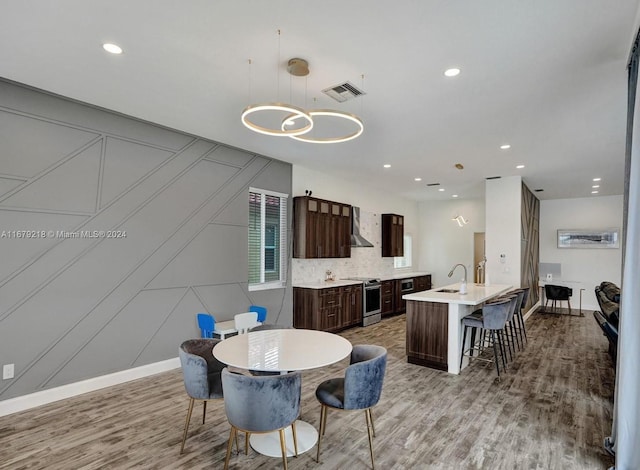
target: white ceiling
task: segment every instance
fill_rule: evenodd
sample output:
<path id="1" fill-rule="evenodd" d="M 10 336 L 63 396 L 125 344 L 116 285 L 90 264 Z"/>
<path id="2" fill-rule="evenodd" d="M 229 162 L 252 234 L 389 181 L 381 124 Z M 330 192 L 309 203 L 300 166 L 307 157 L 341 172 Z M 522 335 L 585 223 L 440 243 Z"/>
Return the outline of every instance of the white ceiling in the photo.
<path id="1" fill-rule="evenodd" d="M 322 1 L 174 0 L 98 1 L 76 0 L 44 1 L 4 1 L 0 18 L 0 76 L 16 81 L 224 143 L 362 183 L 417 200 L 480 197 L 484 192 L 484 177 L 520 175 L 531 189 L 543 188 L 540 199 L 591 197 L 592 177 L 602 177 L 599 196 L 622 194 L 626 108 L 626 64 L 640 0 L 539 0 L 534 2 L 493 0 Z M 337 109 L 361 116 L 366 132 L 353 142 L 319 145 L 252 133 L 240 123 L 240 113 L 247 104 L 280 100 L 300 106 Z M 366 96 L 341 104 L 321 94 L 322 89 L 348 80 L 365 90 Z M 290 77 L 285 68 L 288 58 L 308 59 L 311 71 L 307 78 Z M 103 42 L 114 42 L 124 47 L 125 54 L 116 57 L 101 50 Z M 463 70 L 457 78 L 446 78 L 442 72 L 453 65 Z M 439 182 L 444 193 L 425 184 Z M 513 146 L 505 152 L 498 147 L 505 142 Z M 453 168 L 456 162 L 465 165 L 462 171 Z"/>

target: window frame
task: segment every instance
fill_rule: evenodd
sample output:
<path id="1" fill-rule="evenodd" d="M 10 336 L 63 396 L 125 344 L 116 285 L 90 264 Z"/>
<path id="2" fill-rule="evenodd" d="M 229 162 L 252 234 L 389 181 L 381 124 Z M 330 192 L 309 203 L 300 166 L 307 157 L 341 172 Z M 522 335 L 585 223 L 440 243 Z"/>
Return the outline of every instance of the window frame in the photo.
<path id="1" fill-rule="evenodd" d="M 405 255 L 401 257 L 394 257 L 394 269 L 403 269 L 412 267 L 412 235 L 406 232 L 403 236 L 403 241 L 404 251 Z"/>
<path id="2" fill-rule="evenodd" d="M 252 283 L 248 277 L 248 290 L 251 291 L 273 289 L 286 287 L 287 279 L 288 253 L 288 202 L 289 195 L 284 193 L 259 188 L 249 187 L 249 201 L 251 193 L 258 194 L 261 196 L 260 201 L 260 282 L 256 282 Z M 279 263 L 279 276 L 277 280 L 265 281 L 265 274 L 274 272 L 265 270 L 265 251 L 267 247 L 265 244 L 266 226 L 270 225 L 266 220 L 266 197 L 276 197 L 280 199 L 279 214 L 279 219 L 280 225 L 275 246 L 269 245 L 270 249 L 279 250 L 279 256 L 273 259 Z M 247 266 L 250 271 L 252 261 L 251 248 L 251 238 L 248 232 L 247 247 L 248 251 Z M 251 207 L 249 211 L 248 231 L 251 229 Z"/>

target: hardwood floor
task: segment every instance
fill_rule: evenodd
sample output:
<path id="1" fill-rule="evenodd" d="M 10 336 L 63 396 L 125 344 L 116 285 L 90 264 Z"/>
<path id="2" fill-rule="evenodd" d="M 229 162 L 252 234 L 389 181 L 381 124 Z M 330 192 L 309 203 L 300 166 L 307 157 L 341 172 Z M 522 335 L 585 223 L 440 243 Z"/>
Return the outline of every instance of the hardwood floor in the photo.
<path id="1" fill-rule="evenodd" d="M 373 441 L 377 469 L 604 469 L 614 464 L 612 458 L 602 450 L 602 439 L 610 434 L 614 372 L 607 351 L 607 343 L 589 312 L 583 317 L 534 313 L 528 321 L 529 345 L 519 353 L 500 382 L 496 382 L 494 366 L 477 361 L 458 376 L 406 363 L 404 316 L 393 317 L 366 328 L 354 328 L 342 334 L 355 344 L 373 343 L 385 346 L 390 354 L 382 399 L 373 411 L 377 436 Z M 206 424 L 202 424 L 202 405 L 195 409 L 183 456 L 178 454 L 188 402 L 179 369 L 23 412 L 0 418 L 0 469 L 121 469 L 125 468 L 186 469 L 222 468 L 229 430 L 222 402 L 209 402 Z M 290 469 L 349 469 L 371 468 L 364 412 L 329 412 L 320 465 L 315 462 L 315 449 L 289 461 Z M 320 409 L 314 394 L 316 385 L 327 378 L 341 375 L 347 361 L 303 374 L 302 418 L 318 427 Z M 281 459 L 265 457 L 251 450 L 248 455 L 232 455 L 231 469 L 263 469 L 282 468 Z"/>

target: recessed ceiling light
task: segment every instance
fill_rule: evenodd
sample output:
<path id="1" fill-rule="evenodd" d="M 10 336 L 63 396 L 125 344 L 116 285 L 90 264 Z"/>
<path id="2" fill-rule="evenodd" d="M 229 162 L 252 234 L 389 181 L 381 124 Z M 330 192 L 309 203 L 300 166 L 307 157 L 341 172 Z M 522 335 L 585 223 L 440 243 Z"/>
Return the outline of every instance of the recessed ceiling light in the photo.
<path id="1" fill-rule="evenodd" d="M 460 74 L 460 72 L 461 72 L 459 68 L 451 68 L 446 70 L 445 69 L 444 75 L 448 77 L 454 77 Z"/>
<path id="2" fill-rule="evenodd" d="M 595 178 L 593 178 L 593 181 L 596 182 L 601 181 L 601 178 L 599 177 Z"/>
<path id="3" fill-rule="evenodd" d="M 525 168 L 525 165 L 520 164 L 522 165 L 517 165 L 516 168 L 519 169 Z"/>
<path id="4" fill-rule="evenodd" d="M 103 49 L 108 52 L 114 54 L 120 54 L 123 52 L 122 48 L 115 44 L 110 43 L 106 43 L 102 45 Z"/>
<path id="5" fill-rule="evenodd" d="M 595 190 L 590 192 L 593 194 L 597 194 L 600 192 L 597 190 Z"/>
<path id="6" fill-rule="evenodd" d="M 593 187 L 595 189 L 600 187 L 600 185 L 592 185 L 592 189 Z"/>
<path id="7" fill-rule="evenodd" d="M 438 190 L 439 192 L 443 192 L 446 190 L 443 188 L 439 188 Z"/>
<path id="8" fill-rule="evenodd" d="M 504 144 L 500 146 L 500 149 L 504 150 L 512 148 L 510 144 Z"/>
<path id="9" fill-rule="evenodd" d="M 459 195 L 456 194 L 452 195 L 452 198 L 457 198 L 458 196 Z"/>
<path id="10" fill-rule="evenodd" d="M 423 178 L 417 177 L 413 179 L 415 180 L 414 181 L 418 182 L 423 180 L 421 179 Z"/>
<path id="11" fill-rule="evenodd" d="M 384 164 L 383 167 L 385 168 L 389 168 L 392 166 L 389 164 Z"/>

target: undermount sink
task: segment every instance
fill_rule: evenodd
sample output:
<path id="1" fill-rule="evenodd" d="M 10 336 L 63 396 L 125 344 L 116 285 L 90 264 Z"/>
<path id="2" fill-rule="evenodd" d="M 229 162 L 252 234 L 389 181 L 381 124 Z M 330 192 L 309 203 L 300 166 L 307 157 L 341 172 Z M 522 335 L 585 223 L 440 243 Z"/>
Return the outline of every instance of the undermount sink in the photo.
<path id="1" fill-rule="evenodd" d="M 436 292 L 445 293 L 458 293 L 459 291 L 459 289 L 441 289 L 436 291 Z"/>

